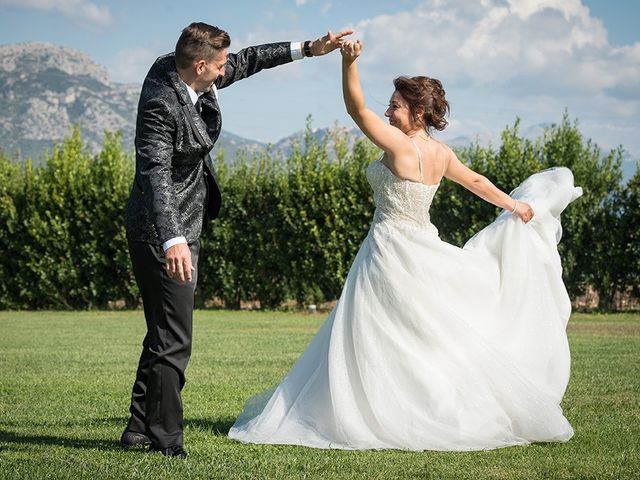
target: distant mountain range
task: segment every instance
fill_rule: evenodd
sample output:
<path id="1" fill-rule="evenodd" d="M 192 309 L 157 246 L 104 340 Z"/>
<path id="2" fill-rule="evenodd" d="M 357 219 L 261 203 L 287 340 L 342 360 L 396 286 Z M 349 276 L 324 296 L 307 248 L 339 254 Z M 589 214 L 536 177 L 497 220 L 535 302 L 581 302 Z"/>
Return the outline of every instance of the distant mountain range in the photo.
<path id="1" fill-rule="evenodd" d="M 83 137 L 93 150 L 101 145 L 104 130 L 121 130 L 125 144 L 132 144 L 135 112 L 140 86 L 112 83 L 105 69 L 95 63 L 86 55 L 76 50 L 50 44 L 36 43 L 24 43 L 0 46 L 0 146 L 10 154 L 18 153 L 21 158 L 39 158 L 45 150 L 68 135 L 72 124 L 81 124 Z"/>
<path id="2" fill-rule="evenodd" d="M 106 70 L 85 54 L 77 50 L 47 43 L 23 43 L 0 46 L 0 148 L 13 158 L 20 159 L 32 158 L 36 162 L 57 142 L 68 136 L 72 125 L 79 123 L 83 139 L 94 152 L 100 149 L 105 130 L 122 132 L 122 142 L 125 147 L 133 146 L 136 110 L 141 85 L 116 83 L 111 81 Z M 226 159 L 232 161 L 240 149 L 250 153 L 266 148 L 267 144 L 242 137 L 223 130 L 215 148 L 224 150 Z M 272 146 L 273 151 L 287 155 L 296 139 L 302 138 L 303 132 L 298 132 L 281 140 Z M 313 129 L 313 135 L 322 140 L 332 129 Z M 348 130 L 351 141 L 362 135 L 357 129 Z"/>
<path id="3" fill-rule="evenodd" d="M 105 130 L 112 131 L 121 130 L 124 148 L 132 148 L 135 129 L 136 108 L 141 85 L 116 83 L 110 80 L 107 71 L 85 54 L 77 50 L 48 43 L 21 43 L 0 46 L 0 149 L 17 160 L 29 158 L 39 161 L 46 151 L 69 134 L 72 125 L 79 123 L 83 139 L 93 151 L 99 151 Z M 254 152 L 268 147 L 265 143 L 241 137 L 223 130 L 215 148 L 224 150 L 226 159 L 231 162 L 239 151 Z M 494 135 L 470 137 L 463 136 L 448 139 L 447 143 L 455 147 L 462 147 L 474 143 L 500 145 L 499 132 Z M 303 130 L 276 142 L 271 148 L 274 152 L 287 155 L 294 143 L 302 138 Z M 536 138 L 542 135 L 547 124 L 540 124 L 521 129 L 521 134 L 528 138 Z M 321 141 L 337 127 L 313 129 L 312 134 Z M 629 156 L 624 163 L 625 178 L 629 178 L 636 169 Z M 344 129 L 348 135 L 350 145 L 362 135 L 358 129 Z"/>

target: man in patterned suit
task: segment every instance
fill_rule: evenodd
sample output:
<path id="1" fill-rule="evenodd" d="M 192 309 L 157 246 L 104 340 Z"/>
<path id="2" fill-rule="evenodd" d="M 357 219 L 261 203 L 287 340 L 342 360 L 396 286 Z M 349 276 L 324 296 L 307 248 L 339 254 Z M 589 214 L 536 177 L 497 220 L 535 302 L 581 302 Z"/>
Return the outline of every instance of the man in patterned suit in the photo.
<path id="1" fill-rule="evenodd" d="M 143 85 L 138 106 L 135 143 L 136 151 L 136 172 L 126 211 L 127 238 L 134 273 L 143 301 L 147 330 L 132 392 L 129 421 L 121 437 L 121 446 L 150 445 L 151 451 L 161 451 L 164 455 L 186 458 L 187 454 L 183 447 L 183 424 L 181 390 L 185 382 L 184 373 L 191 353 L 192 315 L 198 271 L 199 237 L 204 226 L 218 215 L 222 201 L 209 154 L 221 131 L 221 115 L 217 99 L 218 90 L 258 72 L 302 58 L 323 55 L 339 47 L 344 36 L 353 32 L 345 31 L 301 43 L 275 43 L 245 48 L 236 54 L 226 53 L 231 41 L 227 32 L 203 23 L 193 23 L 184 29 L 173 53 L 158 58 L 148 73 Z"/>

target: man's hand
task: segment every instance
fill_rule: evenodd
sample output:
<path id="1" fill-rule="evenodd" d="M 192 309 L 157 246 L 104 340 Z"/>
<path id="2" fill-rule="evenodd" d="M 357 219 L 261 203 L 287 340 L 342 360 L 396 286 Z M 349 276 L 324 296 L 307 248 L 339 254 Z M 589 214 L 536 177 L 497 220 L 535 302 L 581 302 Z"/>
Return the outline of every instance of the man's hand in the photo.
<path id="1" fill-rule="evenodd" d="M 342 38 L 353 33 L 353 30 L 346 30 L 334 34 L 330 31 L 324 36 L 311 42 L 311 52 L 313 56 L 321 56 L 341 47 L 343 41 Z"/>
<path id="2" fill-rule="evenodd" d="M 172 246 L 166 250 L 165 255 L 166 261 L 165 268 L 168 276 L 182 283 L 190 283 L 192 280 L 192 275 L 193 269 L 191 261 L 191 253 L 187 243 L 181 243 Z"/>

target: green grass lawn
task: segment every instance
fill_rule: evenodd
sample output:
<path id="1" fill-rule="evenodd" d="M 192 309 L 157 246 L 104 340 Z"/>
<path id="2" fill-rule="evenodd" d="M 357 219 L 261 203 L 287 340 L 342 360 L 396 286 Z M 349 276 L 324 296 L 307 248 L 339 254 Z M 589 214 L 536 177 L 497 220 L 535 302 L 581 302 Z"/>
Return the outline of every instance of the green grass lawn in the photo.
<path id="1" fill-rule="evenodd" d="M 225 436 L 247 397 L 277 382 L 285 374 L 322 322 L 325 316 L 286 313 L 199 311 L 195 315 L 193 356 L 187 372 L 187 384 L 183 392 L 185 412 L 185 444 L 190 456 L 185 462 L 139 451 L 121 451 L 117 441 L 126 421 L 129 395 L 144 330 L 143 312 L 0 312 L 0 478 L 133 478 L 148 479 L 171 478 L 365 478 L 369 479 L 426 478 L 485 479 L 584 478 L 603 479 L 640 478 L 640 314 L 573 315 L 569 329 L 572 354 L 572 378 L 562 407 L 577 433 L 567 444 L 542 444 L 482 452 L 460 453 L 384 451 L 327 451 L 288 446 L 246 445 L 231 441 Z"/>

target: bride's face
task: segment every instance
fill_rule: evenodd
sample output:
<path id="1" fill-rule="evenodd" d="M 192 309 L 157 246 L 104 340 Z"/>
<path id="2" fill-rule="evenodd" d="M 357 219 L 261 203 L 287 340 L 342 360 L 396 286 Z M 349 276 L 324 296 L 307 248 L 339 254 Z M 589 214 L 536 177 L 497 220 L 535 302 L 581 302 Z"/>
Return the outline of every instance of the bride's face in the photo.
<path id="1" fill-rule="evenodd" d="M 394 126 L 405 133 L 411 131 L 414 127 L 411 114 L 408 103 L 406 101 L 397 91 L 394 91 L 385 114 L 389 121 L 390 125 Z"/>

